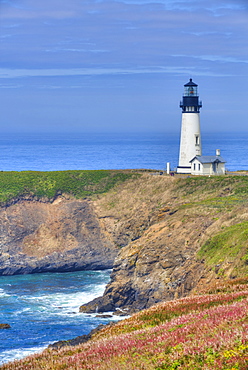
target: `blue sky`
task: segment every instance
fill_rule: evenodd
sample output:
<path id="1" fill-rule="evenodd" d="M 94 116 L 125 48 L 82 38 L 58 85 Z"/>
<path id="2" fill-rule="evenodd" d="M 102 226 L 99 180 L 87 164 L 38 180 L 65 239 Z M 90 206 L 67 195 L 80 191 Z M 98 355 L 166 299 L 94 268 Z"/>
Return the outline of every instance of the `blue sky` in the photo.
<path id="1" fill-rule="evenodd" d="M 199 86 L 199 92 L 203 105 L 201 112 L 202 129 L 207 132 L 224 131 L 248 131 L 247 95 L 248 79 L 248 0 L 50 0 L 0 0 L 0 119 L 2 132 L 169 132 L 176 132 L 180 129 L 181 115 L 179 104 L 183 91 L 183 86 L 191 77 Z"/>

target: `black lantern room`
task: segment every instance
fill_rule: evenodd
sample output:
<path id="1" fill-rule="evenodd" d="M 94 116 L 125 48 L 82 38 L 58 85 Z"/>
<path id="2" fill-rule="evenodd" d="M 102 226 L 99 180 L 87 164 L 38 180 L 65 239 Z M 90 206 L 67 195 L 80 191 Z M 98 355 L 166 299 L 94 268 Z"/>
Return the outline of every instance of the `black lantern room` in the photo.
<path id="1" fill-rule="evenodd" d="M 188 83 L 184 85 L 184 92 L 183 99 L 180 103 L 180 108 L 182 108 L 182 113 L 199 113 L 202 106 L 202 102 L 198 100 L 200 99 L 199 98 L 197 90 L 198 85 L 193 82 L 191 78 Z"/>

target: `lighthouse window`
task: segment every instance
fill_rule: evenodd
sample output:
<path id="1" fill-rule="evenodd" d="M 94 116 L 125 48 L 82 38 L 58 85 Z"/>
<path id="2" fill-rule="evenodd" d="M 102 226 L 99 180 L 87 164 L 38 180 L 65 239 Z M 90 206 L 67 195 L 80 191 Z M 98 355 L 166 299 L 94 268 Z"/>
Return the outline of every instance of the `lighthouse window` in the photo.
<path id="1" fill-rule="evenodd" d="M 196 142 L 195 140 L 195 145 L 197 145 L 198 147 L 199 143 L 199 137 L 197 134 L 195 137 Z"/>

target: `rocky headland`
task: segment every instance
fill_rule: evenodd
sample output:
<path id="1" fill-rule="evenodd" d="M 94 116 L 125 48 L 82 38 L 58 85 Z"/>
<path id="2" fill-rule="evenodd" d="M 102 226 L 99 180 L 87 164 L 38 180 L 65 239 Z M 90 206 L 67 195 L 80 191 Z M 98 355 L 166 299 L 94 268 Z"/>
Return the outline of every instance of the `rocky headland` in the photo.
<path id="1" fill-rule="evenodd" d="M 127 182 L 116 191 L 116 189 L 94 202 L 94 207 L 104 229 L 115 243 L 122 246 L 115 260 L 110 282 L 107 286 L 104 295 L 80 307 L 81 312 L 99 312 L 123 310 L 129 314 L 151 306 L 158 302 L 183 297 L 200 290 L 219 279 L 232 279 L 247 275 L 248 271 L 247 238 L 248 227 L 247 178 L 235 176 L 210 178 L 203 177 L 195 178 L 160 176 L 145 173 L 141 178 Z M 223 241 L 222 245 L 219 240 Z"/>
<path id="2" fill-rule="evenodd" d="M 233 279 L 247 274 L 248 259 L 247 252 L 248 213 L 247 209 L 248 191 L 248 181 L 246 176 L 200 177 L 194 178 L 160 175 L 144 171 L 137 171 L 135 175 L 118 182 L 102 193 L 94 192 L 89 196 L 79 199 L 60 191 L 54 198 L 38 198 L 32 195 L 16 198 L 14 202 L 3 204 L 0 210 L 0 275 L 8 275 L 45 272 L 68 271 L 113 268 L 110 281 L 106 288 L 104 295 L 81 307 L 79 311 L 87 313 L 113 311 L 130 313 L 149 307 L 155 303 L 185 296 L 197 291 L 217 279 Z M 218 244 L 218 254 L 213 248 Z M 224 241 L 221 246 L 219 239 Z"/>

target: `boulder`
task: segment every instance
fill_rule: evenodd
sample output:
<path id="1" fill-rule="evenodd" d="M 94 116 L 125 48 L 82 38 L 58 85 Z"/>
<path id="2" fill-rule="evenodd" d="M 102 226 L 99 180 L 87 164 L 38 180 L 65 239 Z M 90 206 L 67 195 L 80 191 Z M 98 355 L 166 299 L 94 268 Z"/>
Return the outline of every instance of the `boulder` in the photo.
<path id="1" fill-rule="evenodd" d="M 9 329 L 12 327 L 8 324 L 0 324 L 0 329 Z"/>

